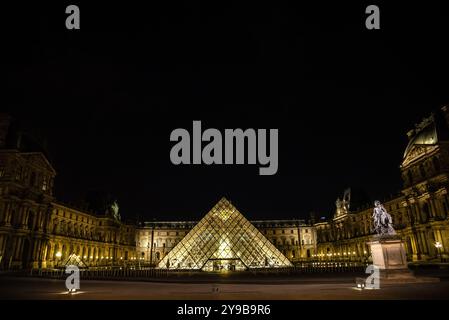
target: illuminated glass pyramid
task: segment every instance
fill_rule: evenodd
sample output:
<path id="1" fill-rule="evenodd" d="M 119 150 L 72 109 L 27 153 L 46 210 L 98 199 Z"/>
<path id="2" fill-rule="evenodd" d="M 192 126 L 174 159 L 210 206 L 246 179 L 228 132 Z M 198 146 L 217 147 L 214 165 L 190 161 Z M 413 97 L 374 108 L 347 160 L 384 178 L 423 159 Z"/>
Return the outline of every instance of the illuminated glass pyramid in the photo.
<path id="1" fill-rule="evenodd" d="M 63 263 L 63 266 L 67 266 L 72 265 L 78 266 L 80 268 L 87 268 L 87 266 L 81 258 L 81 257 L 77 255 L 72 253 Z"/>
<path id="2" fill-rule="evenodd" d="M 275 268 L 292 266 L 291 262 L 225 198 L 222 198 L 168 254 L 160 262 L 158 267 L 165 269 L 176 269 L 185 270 L 200 269 L 206 271 L 237 270 L 244 270 L 254 268 Z"/>

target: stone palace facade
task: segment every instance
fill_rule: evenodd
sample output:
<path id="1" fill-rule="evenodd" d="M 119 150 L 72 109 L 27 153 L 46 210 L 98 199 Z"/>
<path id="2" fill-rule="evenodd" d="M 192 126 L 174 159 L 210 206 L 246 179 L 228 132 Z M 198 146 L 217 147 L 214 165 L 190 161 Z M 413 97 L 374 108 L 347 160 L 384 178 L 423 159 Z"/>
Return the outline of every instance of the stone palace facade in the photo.
<path id="1" fill-rule="evenodd" d="M 121 220 L 116 203 L 111 203 L 103 212 L 97 213 L 75 208 L 58 202 L 53 195 L 53 185 L 56 173 L 44 153 L 26 145 L 26 136 L 14 134 L 11 129 L 11 117 L 1 114 L 0 119 L 0 269 L 55 268 L 69 263 L 76 263 L 88 267 L 135 265 L 148 265 L 157 266 L 197 225 L 198 221 L 167 221 L 128 223 Z M 395 228 L 403 239 L 409 261 L 438 261 L 449 258 L 449 201 L 447 193 L 449 185 L 449 108 L 443 107 L 408 132 L 409 141 L 400 166 L 404 186 L 400 194 L 382 202 L 392 216 Z M 337 198 L 334 216 L 327 220 L 279 220 L 249 221 L 257 230 L 258 241 L 265 246 L 275 245 L 270 251 L 288 259 L 292 264 L 308 261 L 339 261 L 366 262 L 371 259 L 367 242 L 373 233 L 372 219 L 373 203 L 354 209 L 350 191 L 347 190 L 341 200 Z"/>

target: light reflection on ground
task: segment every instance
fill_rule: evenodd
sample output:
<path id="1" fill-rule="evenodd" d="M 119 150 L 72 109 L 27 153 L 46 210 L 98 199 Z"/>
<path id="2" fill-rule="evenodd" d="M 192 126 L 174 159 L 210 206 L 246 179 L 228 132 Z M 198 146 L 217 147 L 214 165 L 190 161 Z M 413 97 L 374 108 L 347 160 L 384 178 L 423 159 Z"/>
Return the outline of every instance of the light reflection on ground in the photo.
<path id="1" fill-rule="evenodd" d="M 81 290 L 71 294 L 65 291 L 65 281 L 48 279 L 0 277 L 0 299 L 80 299 L 84 300 L 109 299 L 138 299 L 170 299 L 193 300 L 200 299 L 221 300 L 227 299 L 262 300 L 295 299 L 437 299 L 449 299 L 449 280 L 436 283 L 423 283 L 386 285 L 377 290 L 363 290 L 356 288 L 354 282 L 344 280 L 323 282 L 309 281 L 276 284 L 275 280 L 250 283 L 183 283 L 112 281 L 93 281 L 81 280 Z"/>

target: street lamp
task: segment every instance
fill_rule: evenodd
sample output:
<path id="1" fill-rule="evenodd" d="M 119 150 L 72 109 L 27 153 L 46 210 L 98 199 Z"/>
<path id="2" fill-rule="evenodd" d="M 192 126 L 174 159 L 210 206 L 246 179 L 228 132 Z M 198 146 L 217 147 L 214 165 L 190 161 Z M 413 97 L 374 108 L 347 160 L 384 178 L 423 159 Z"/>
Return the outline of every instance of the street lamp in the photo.
<path id="1" fill-rule="evenodd" d="M 443 262 L 442 260 L 442 256 L 441 253 L 440 248 L 442 248 L 442 244 L 438 241 L 436 241 L 435 244 L 434 244 L 437 249 L 438 255 L 439 253 L 440 261 Z"/>

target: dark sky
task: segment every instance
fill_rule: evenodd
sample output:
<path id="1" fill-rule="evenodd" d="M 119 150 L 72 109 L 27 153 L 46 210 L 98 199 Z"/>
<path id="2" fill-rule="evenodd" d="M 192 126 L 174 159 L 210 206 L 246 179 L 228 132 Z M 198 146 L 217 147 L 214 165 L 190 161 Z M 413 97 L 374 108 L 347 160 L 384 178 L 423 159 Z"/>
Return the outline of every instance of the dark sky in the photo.
<path id="1" fill-rule="evenodd" d="M 227 196 L 248 218 L 306 218 L 311 210 L 325 217 L 333 213 L 335 199 L 348 187 L 364 189 L 372 199 L 399 192 L 401 185 L 399 167 L 407 142 L 406 133 L 420 119 L 449 101 L 447 40 L 448 14 L 439 3 L 414 5 L 407 2 L 391 4 L 378 3 L 381 10 L 381 30 L 369 31 L 365 29 L 365 4 L 321 3 L 311 6 L 297 3 L 244 7 L 239 3 L 224 2 L 213 7 L 208 4 L 188 1 L 182 4 L 171 3 L 166 6 L 142 7 L 139 2 L 101 5 L 81 4 L 81 31 L 65 30 L 65 4 L 29 7 L 22 5 L 5 9 L 2 19 L 3 45 L 2 73 L 6 81 L 2 91 L 2 106 L 25 125 L 38 131 L 47 138 L 52 162 L 57 170 L 56 191 L 59 200 L 75 201 L 94 189 L 111 193 L 119 200 L 122 215 L 131 218 L 139 215 L 147 219 L 199 219 L 223 196 Z M 204 128 L 279 128 L 279 170 L 275 176 L 258 176 L 258 166 L 173 166 L 169 160 L 171 130 L 180 127 L 191 130 L 192 120 L 201 120 Z"/>

